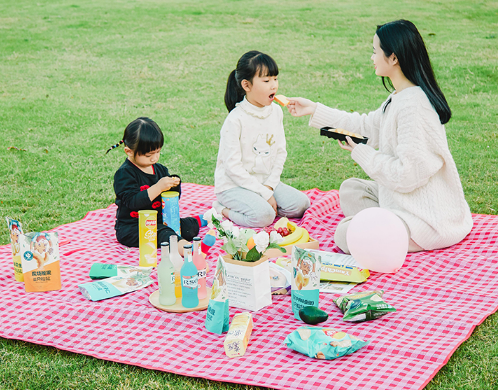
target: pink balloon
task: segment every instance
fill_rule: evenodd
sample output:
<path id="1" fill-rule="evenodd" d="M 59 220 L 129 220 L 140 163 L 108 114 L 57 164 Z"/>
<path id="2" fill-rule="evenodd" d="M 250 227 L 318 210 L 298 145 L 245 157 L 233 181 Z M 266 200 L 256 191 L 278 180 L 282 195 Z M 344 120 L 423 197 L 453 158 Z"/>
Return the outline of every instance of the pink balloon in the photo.
<path id="1" fill-rule="evenodd" d="M 385 273 L 395 273 L 402 267 L 408 251 L 409 238 L 404 224 L 398 216 L 389 210 L 378 207 L 364 209 L 353 217 L 348 227 L 346 238 L 350 252 L 354 259 L 363 267 L 370 270 Z"/>

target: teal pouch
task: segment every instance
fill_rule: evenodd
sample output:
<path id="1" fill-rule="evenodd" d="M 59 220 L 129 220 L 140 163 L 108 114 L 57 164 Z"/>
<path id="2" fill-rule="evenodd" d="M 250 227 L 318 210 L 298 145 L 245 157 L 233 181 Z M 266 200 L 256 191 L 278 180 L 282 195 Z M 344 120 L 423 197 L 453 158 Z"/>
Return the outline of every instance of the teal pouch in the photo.
<path id="1" fill-rule="evenodd" d="M 211 299 L 209 302 L 206 316 L 205 325 L 206 329 L 210 332 L 215 333 L 220 335 L 225 332 L 229 331 L 229 304 L 228 299 L 223 302 L 221 301 L 216 301 Z"/>
<path id="2" fill-rule="evenodd" d="M 226 269 L 222 261 L 218 260 L 215 275 L 211 289 L 211 294 L 206 315 L 205 326 L 208 331 L 214 333 L 222 335 L 221 334 L 229 330 L 229 310 L 228 289 L 226 283 Z"/>
<path id="3" fill-rule="evenodd" d="M 150 278 L 150 276 L 135 272 L 127 276 L 118 276 L 92 282 L 80 284 L 78 287 L 83 296 L 88 299 L 93 301 L 97 301 L 121 295 L 144 288 L 153 283 L 153 279 Z"/>
<path id="4" fill-rule="evenodd" d="M 369 344 L 369 341 L 365 341 L 341 331 L 330 328 L 307 326 L 302 326 L 288 335 L 284 341 L 287 347 L 313 358 L 331 360 L 350 354 Z"/>
<path id="5" fill-rule="evenodd" d="M 299 311 L 306 306 L 314 306 L 318 307 L 319 303 L 320 271 L 320 258 L 318 254 L 294 246 L 292 252 L 291 262 L 292 260 L 293 274 L 291 280 L 291 294 L 292 310 L 296 319 L 300 320 Z"/>

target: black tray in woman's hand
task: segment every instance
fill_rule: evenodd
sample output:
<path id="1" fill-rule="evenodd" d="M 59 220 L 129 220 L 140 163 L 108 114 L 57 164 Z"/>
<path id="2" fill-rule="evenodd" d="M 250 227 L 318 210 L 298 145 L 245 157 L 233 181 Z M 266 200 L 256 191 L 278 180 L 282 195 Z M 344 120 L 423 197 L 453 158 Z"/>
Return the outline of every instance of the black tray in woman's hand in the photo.
<path id="1" fill-rule="evenodd" d="M 366 144 L 368 140 L 368 137 L 361 136 L 361 135 L 350 132 L 343 129 L 328 127 L 324 127 L 320 129 L 320 135 L 346 142 L 346 136 L 350 136 L 352 140 L 356 143 L 361 143 Z"/>

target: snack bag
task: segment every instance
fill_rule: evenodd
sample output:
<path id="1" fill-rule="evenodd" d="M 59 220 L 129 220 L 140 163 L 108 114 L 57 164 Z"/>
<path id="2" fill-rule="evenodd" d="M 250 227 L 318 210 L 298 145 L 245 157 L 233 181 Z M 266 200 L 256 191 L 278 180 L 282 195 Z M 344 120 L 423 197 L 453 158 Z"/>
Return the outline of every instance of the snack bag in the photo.
<path id="1" fill-rule="evenodd" d="M 242 356 L 244 355 L 253 329 L 253 322 L 251 312 L 242 312 L 244 313 L 239 313 L 234 316 L 227 335 L 224 342 L 224 347 L 226 355 L 230 358 Z"/>
<path id="2" fill-rule="evenodd" d="M 137 213 L 139 214 L 139 252 L 140 256 L 139 261 L 139 266 L 148 267 L 157 267 L 157 210 L 141 210 Z"/>
<path id="3" fill-rule="evenodd" d="M 37 292 L 59 290 L 61 289 L 59 246 L 58 232 L 50 232 L 48 233 L 29 233 L 20 236 L 20 249 L 25 287 L 25 292 Z"/>
<path id="4" fill-rule="evenodd" d="M 22 267 L 20 240 L 23 233 L 21 223 L 17 221 L 10 218 L 6 217 L 6 219 L 10 233 L 12 254 L 13 259 L 14 273 L 15 280 L 20 282 L 24 282 Z"/>
<path id="5" fill-rule="evenodd" d="M 137 272 L 142 273 L 146 275 L 150 275 L 152 271 L 153 267 L 144 267 L 136 266 L 122 265 L 99 263 L 93 263 L 90 270 L 89 275 L 91 279 L 101 279 L 108 278 L 116 276 L 127 276 L 133 272 Z"/>
<path id="6" fill-rule="evenodd" d="M 346 295 L 333 299 L 335 303 L 344 314 L 343 321 L 360 322 L 376 319 L 391 312 L 396 312 L 395 308 L 384 301 L 382 297 L 384 292 L 383 290 L 375 290 Z"/>
<path id="7" fill-rule="evenodd" d="M 150 276 L 140 272 L 133 272 L 126 276 L 117 276 L 93 282 L 90 282 L 78 285 L 78 288 L 85 298 L 93 301 L 97 301 L 125 294 L 129 292 L 136 291 L 146 287 L 153 283 L 153 280 Z"/>
<path id="8" fill-rule="evenodd" d="M 293 274 L 291 280 L 291 293 L 292 309 L 294 313 L 294 317 L 299 320 L 301 319 L 299 315 L 299 310 L 306 306 L 314 306 L 318 307 L 319 301 L 320 271 L 320 256 L 311 251 L 294 246 L 292 252 L 292 258 Z"/>
<path id="9" fill-rule="evenodd" d="M 327 281 L 336 281 L 347 282 L 362 283 L 366 281 L 370 275 L 369 270 L 365 269 L 350 255 L 314 250 L 314 252 L 320 255 L 321 265 L 321 270 L 320 279 Z"/>
<path id="10" fill-rule="evenodd" d="M 229 330 L 229 310 L 228 289 L 226 283 L 226 269 L 222 261 L 218 261 L 214 279 L 211 290 L 211 294 L 206 315 L 205 326 L 208 331 L 217 334 L 221 334 Z"/>
<path id="11" fill-rule="evenodd" d="M 335 329 L 311 326 L 302 326 L 288 335 L 284 341 L 289 348 L 313 358 L 331 360 L 350 354 L 369 344 L 369 341 L 364 341 L 356 337 Z"/>

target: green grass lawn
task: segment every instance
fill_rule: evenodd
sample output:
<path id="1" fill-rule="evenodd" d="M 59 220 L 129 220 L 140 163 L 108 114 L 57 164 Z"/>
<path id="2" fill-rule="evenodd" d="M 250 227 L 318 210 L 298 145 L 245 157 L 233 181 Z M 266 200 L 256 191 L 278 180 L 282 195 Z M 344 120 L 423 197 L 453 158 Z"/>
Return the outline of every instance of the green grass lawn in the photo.
<path id="1" fill-rule="evenodd" d="M 379 78 L 375 76 L 370 58 L 376 25 L 404 17 L 415 23 L 426 41 L 436 74 L 454 115 L 446 127 L 449 145 L 459 170 L 468 203 L 474 213 L 497 214 L 498 150 L 498 3 L 490 1 L 436 1 L 418 0 L 392 1 L 276 1 L 60 0 L 56 1 L 2 0 L 0 7 L 0 178 L 0 245 L 10 242 L 3 216 L 20 219 L 26 231 L 44 230 L 81 219 L 90 210 L 107 207 L 114 199 L 112 176 L 125 157 L 121 148 L 104 155 L 107 148 L 121 139 L 125 125 L 141 115 L 151 117 L 161 126 L 167 140 L 160 160 L 185 181 L 212 185 L 221 125 L 227 113 L 223 101 L 227 76 L 243 53 L 255 49 L 268 53 L 279 63 L 280 94 L 306 97 L 340 109 L 364 112 L 378 108 L 387 95 Z M 17 341 L 0 339 L 0 389 L 126 389 L 183 388 L 188 389 L 253 388 L 195 379 L 105 361 Z M 345 151 L 307 126 L 308 118 L 293 118 L 286 112 L 284 120 L 287 136 L 288 156 L 282 180 L 300 189 L 336 190 L 345 178 L 366 176 Z M 457 351 L 426 388 L 433 389 L 498 389 L 498 313 L 487 319 Z"/>

